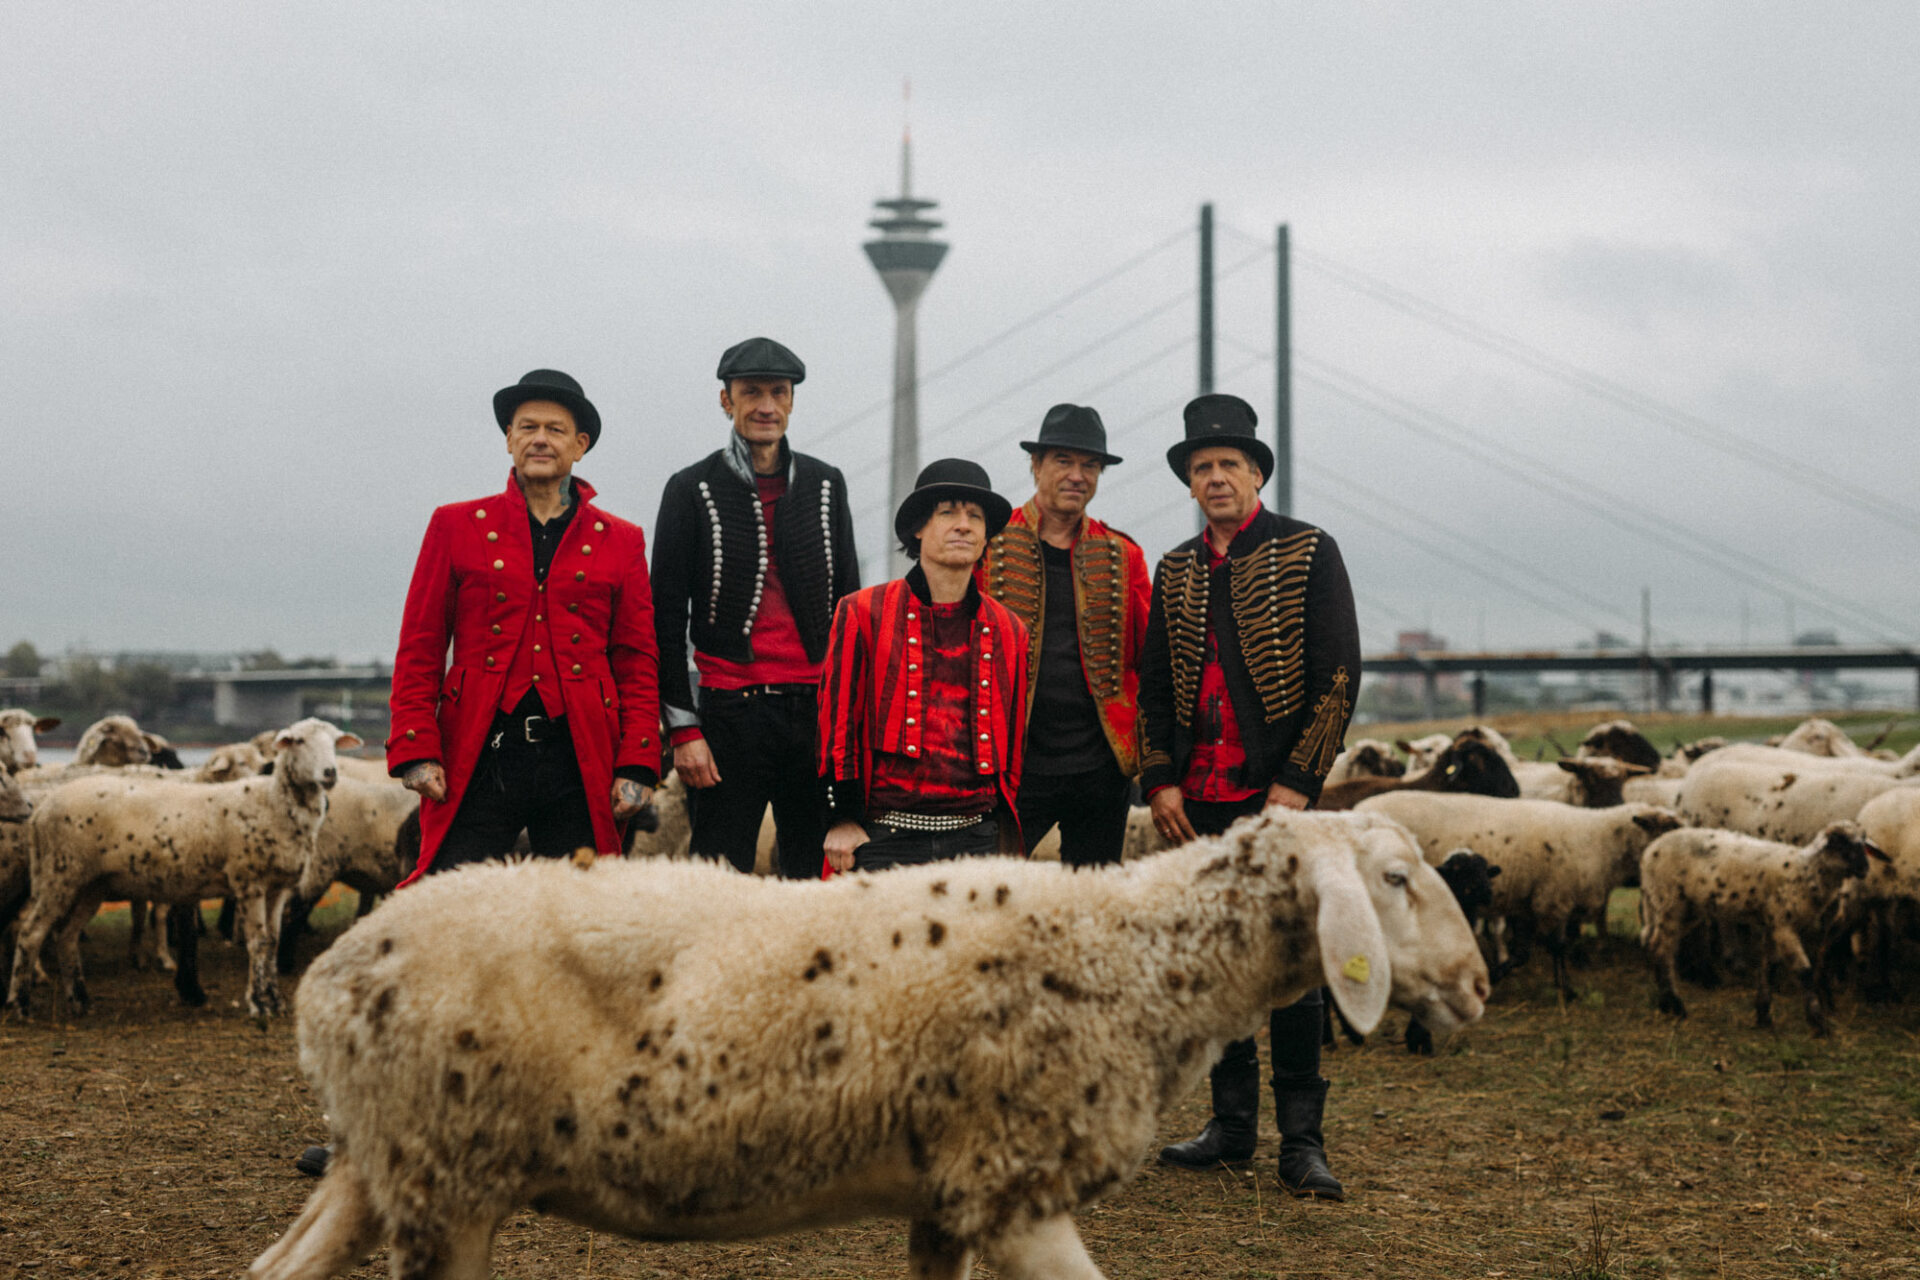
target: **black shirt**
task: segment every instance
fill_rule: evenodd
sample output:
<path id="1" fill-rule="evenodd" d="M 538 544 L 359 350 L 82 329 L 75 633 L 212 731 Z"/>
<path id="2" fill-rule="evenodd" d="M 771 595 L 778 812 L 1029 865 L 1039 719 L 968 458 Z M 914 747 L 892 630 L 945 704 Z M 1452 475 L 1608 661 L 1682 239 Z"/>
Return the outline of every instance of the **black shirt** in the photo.
<path id="1" fill-rule="evenodd" d="M 559 545 L 578 506 L 570 490 L 568 504 L 560 514 L 550 521 L 542 523 L 528 510 L 534 569 L 537 581 L 544 582 Z"/>
<path id="2" fill-rule="evenodd" d="M 1038 671 L 1029 674 L 1033 694 L 1024 769 L 1029 774 L 1055 776 L 1090 772 L 1112 765 L 1112 755 L 1082 668 L 1070 551 L 1040 542 L 1046 570 L 1045 605 Z"/>

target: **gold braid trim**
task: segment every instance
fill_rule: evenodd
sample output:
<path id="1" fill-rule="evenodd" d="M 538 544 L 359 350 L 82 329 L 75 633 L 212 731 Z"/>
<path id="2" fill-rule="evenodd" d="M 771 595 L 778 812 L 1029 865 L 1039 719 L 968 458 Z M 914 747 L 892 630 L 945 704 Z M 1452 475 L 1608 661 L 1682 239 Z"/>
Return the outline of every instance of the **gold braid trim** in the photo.
<path id="1" fill-rule="evenodd" d="M 1010 524 L 990 541 L 986 558 L 986 593 L 1014 613 L 1027 628 L 1029 641 L 1028 672 L 1037 672 L 1042 643 L 1043 599 L 1045 572 L 1037 532 L 1028 526 Z M 1030 708 L 1035 689 L 1030 679 L 1028 693 L 1028 706 L 1023 713 Z"/>
<path id="2" fill-rule="evenodd" d="M 1082 665 L 1094 698 L 1104 703 L 1122 695 L 1124 670 L 1124 592 L 1125 562 L 1122 548 L 1115 539 L 1083 536 L 1076 543 L 1072 558 L 1075 584 L 1078 640 Z"/>
<path id="3" fill-rule="evenodd" d="M 1271 540 L 1230 565 L 1231 610 L 1246 664 L 1268 724 L 1296 713 L 1305 701 L 1304 654 L 1305 623 L 1304 610 L 1308 574 L 1318 541 L 1318 530 L 1308 529 L 1284 539 Z"/>
<path id="4" fill-rule="evenodd" d="M 1190 728 L 1198 693 L 1208 617 L 1209 575 L 1200 548 L 1167 553 L 1162 562 L 1163 611 L 1168 631 L 1176 720 L 1181 726 Z"/>
<path id="5" fill-rule="evenodd" d="M 1311 724 L 1301 736 L 1289 758 L 1291 763 L 1322 779 L 1329 773 L 1342 745 L 1350 710 L 1347 694 L 1349 679 L 1347 669 L 1343 666 L 1337 669 L 1332 686 L 1317 702 Z"/>

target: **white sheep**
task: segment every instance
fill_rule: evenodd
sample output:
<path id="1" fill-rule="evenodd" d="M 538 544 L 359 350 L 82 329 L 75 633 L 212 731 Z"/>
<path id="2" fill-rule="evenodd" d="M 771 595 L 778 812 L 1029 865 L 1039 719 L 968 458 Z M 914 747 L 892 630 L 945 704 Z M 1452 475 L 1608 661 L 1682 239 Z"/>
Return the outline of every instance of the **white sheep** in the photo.
<path id="1" fill-rule="evenodd" d="M 1409 772 L 1420 773 L 1430 769 L 1434 761 L 1454 741 L 1454 735 L 1436 732 L 1411 741 L 1403 739 L 1397 740 L 1396 745 L 1407 756 L 1406 767 Z"/>
<path id="2" fill-rule="evenodd" d="M 1019 859 L 979 858 L 805 883 L 749 878 L 701 861 L 528 862 L 455 870 L 400 892 L 338 941 L 309 968 L 297 999 L 301 1061 L 332 1127 L 333 1157 L 325 1178 L 287 1234 L 252 1264 L 256 1280 L 315 1280 L 344 1271 L 384 1240 L 394 1274 L 485 1278 L 496 1224 L 526 1204 L 603 1231 L 650 1239 L 735 1239 L 882 1215 L 907 1219 L 913 1275 L 955 1279 L 983 1254 L 1007 1277 L 1098 1278 L 1070 1215 L 1132 1177 L 1148 1155 L 1162 1109 L 1189 1092 L 1227 1041 L 1251 1034 L 1270 1010 L 1325 982 L 1355 1026 L 1372 1029 L 1391 997 L 1446 1034 L 1482 1012 L 1486 973 L 1456 904 L 1400 827 L 1358 815 L 1266 815 L 1162 857 L 1072 874 Z"/>
<path id="3" fill-rule="evenodd" d="M 61 724 L 61 719 L 54 717 L 40 717 L 19 707 L 0 710 L 0 773 L 10 774 L 36 766 L 38 758 L 36 734 L 47 732 Z"/>
<path id="4" fill-rule="evenodd" d="M 1916 747 L 1904 755 L 1889 759 L 1867 756 L 1833 756 L 1812 754 L 1754 743 L 1736 743 L 1722 748 L 1704 759 L 1702 763 L 1724 764 L 1734 762 L 1769 766 L 1784 770 L 1828 770 L 1854 772 L 1898 779 L 1920 778 L 1920 747 Z"/>
<path id="5" fill-rule="evenodd" d="M 1774 744 L 1781 749 L 1820 757 L 1868 759 L 1873 758 L 1871 753 L 1857 745 L 1843 728 L 1824 718 L 1814 717 L 1806 720 Z"/>
<path id="6" fill-rule="evenodd" d="M 73 763 L 77 765 L 99 765 L 111 767 L 146 764 L 152 760 L 155 743 L 164 741 L 142 731 L 132 718 L 124 715 L 112 715 L 95 722 L 84 731 L 76 747 Z"/>
<path id="7" fill-rule="evenodd" d="M 1730 746 L 1701 759 L 1682 780 L 1676 806 L 1689 825 L 1716 827 L 1799 846 L 1807 844 L 1830 822 L 1855 818 L 1869 801 L 1892 789 L 1917 784 L 1870 769 L 1843 766 L 1831 759 L 1778 752 L 1792 758 L 1783 763 L 1744 756 L 1740 747 Z"/>
<path id="8" fill-rule="evenodd" d="M 1469 849 L 1500 869 L 1486 915 L 1496 944 L 1504 946 L 1505 926 L 1515 918 L 1530 923 L 1552 957 L 1555 983 L 1563 994 L 1573 994 L 1565 954 L 1570 930 L 1584 922 L 1603 923 L 1610 893 L 1637 878 L 1640 855 L 1651 840 L 1682 825 L 1679 817 L 1669 810 L 1635 803 L 1592 809 L 1539 800 L 1510 800 L 1459 794 L 1401 791 L 1366 800 L 1357 811 L 1384 813 L 1412 830 L 1429 862 L 1437 864 L 1456 850 Z"/>
<path id="9" fill-rule="evenodd" d="M 257 1018 L 280 1010 L 274 960 L 280 913 L 289 895 L 313 874 L 315 838 L 327 808 L 327 791 L 337 781 L 336 743 L 358 746 L 361 740 L 322 720 L 306 719 L 280 732 L 274 774 L 221 784 L 181 785 L 98 776 L 60 786 L 38 803 L 32 820 L 31 897 L 20 921 L 7 1004 L 24 1010 L 32 983 L 47 976 L 40 962 L 40 946 L 56 931 L 59 963 L 69 1000 L 82 1007 L 88 1002 L 77 949 L 78 931 L 108 897 L 180 902 L 228 893 L 238 899 L 246 914 L 251 973 L 247 1006 Z M 204 1002 L 204 993 L 182 984 L 180 993 L 191 1003 Z"/>
<path id="10" fill-rule="evenodd" d="M 1407 765 L 1396 756 L 1393 744 L 1376 739 L 1359 739 L 1348 746 L 1337 756 L 1322 785 L 1331 786 L 1358 777 L 1400 777 L 1407 773 Z"/>
<path id="11" fill-rule="evenodd" d="M 1819 949 L 1821 932 L 1830 924 L 1843 887 L 1867 874 L 1870 856 L 1887 860 L 1854 822 L 1832 822 L 1803 848 L 1726 831 L 1689 827 L 1666 833 L 1647 847 L 1641 858 L 1641 939 L 1652 964 L 1660 1010 L 1683 1018 L 1687 1011 L 1676 990 L 1678 953 L 1684 936 L 1697 925 L 1757 925 L 1762 938 L 1755 1006 L 1756 1026 L 1771 1027 L 1771 971 L 1775 961 L 1787 960 L 1803 987 L 1807 1020 L 1815 1036 L 1827 1034 L 1828 1025 L 1808 947 Z"/>

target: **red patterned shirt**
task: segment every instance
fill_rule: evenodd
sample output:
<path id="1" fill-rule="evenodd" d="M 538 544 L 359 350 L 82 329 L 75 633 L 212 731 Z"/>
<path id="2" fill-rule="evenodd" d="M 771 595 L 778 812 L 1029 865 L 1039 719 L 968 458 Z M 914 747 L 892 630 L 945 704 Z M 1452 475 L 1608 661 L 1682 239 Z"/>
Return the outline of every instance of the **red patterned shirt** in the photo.
<path id="1" fill-rule="evenodd" d="M 868 802 L 871 811 L 900 810 L 923 813 L 965 815 L 990 813 L 995 806 L 996 788 L 994 776 L 978 772 L 971 724 L 972 696 L 972 601 L 927 605 L 932 624 L 928 631 L 928 678 L 924 692 L 924 730 L 919 753 L 875 752 Z"/>
<path id="2" fill-rule="evenodd" d="M 1205 802 L 1226 803 L 1247 800 L 1261 791 L 1244 785 L 1237 776 L 1247 757 L 1220 658 L 1217 633 L 1210 620 L 1205 635 L 1205 658 L 1201 673 L 1194 724 L 1195 743 L 1181 787 L 1184 798 Z M 1214 548 L 1211 530 L 1202 538 L 1208 552 L 1210 573 L 1227 563 L 1228 557 Z M 1251 523 L 1261 508 L 1257 507 L 1240 529 Z"/>

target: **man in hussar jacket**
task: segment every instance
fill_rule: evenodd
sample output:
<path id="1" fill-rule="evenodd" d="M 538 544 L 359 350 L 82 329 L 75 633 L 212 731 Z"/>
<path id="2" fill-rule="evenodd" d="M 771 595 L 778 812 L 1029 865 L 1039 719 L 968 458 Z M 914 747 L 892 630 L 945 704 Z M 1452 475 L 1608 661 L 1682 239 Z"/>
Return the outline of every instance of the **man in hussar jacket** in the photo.
<path id="1" fill-rule="evenodd" d="M 791 449 L 785 438 L 803 363 L 782 344 L 761 336 L 730 347 L 719 360 L 720 406 L 732 426 L 725 446 L 670 478 L 664 490 L 655 532 L 653 584 L 663 703 L 676 769 L 690 791 L 693 853 L 752 871 L 763 812 L 772 804 L 782 876 L 818 878 L 822 871 L 825 801 L 814 770 L 818 690 L 834 611 L 841 598 L 859 587 L 859 571 L 845 481 L 839 469 Z M 688 672 L 688 636 L 699 678 L 697 699 Z"/>
<path id="2" fill-rule="evenodd" d="M 1025 761 L 1018 801 L 1021 831 L 1028 853 L 1058 823 L 1061 862 L 1076 867 L 1119 862 L 1124 842 L 1132 780 L 1138 772 L 1138 667 L 1152 591 L 1144 555 L 1131 538 L 1087 514 L 1104 470 L 1123 461 L 1107 450 L 1106 430 L 1096 409 L 1063 403 L 1047 411 L 1036 440 L 1020 442 L 1028 453 L 1036 492 L 991 542 L 977 572 L 983 588 L 1022 619 L 1029 633 Z"/>
<path id="3" fill-rule="evenodd" d="M 1262 508 L 1258 490 L 1273 468 L 1272 450 L 1256 436 L 1253 408 L 1236 396 L 1208 394 L 1185 406 L 1185 438 L 1167 451 L 1170 468 L 1188 487 L 1207 523 L 1203 532 L 1164 555 L 1156 571 L 1142 666 L 1143 786 L 1160 836 L 1175 843 L 1224 831 L 1234 820 L 1272 805 L 1297 810 L 1311 807 L 1341 747 L 1360 681 L 1360 652 L 1352 592 L 1338 548 L 1327 532 Z M 1323 1019 L 1319 989 L 1270 1017 L 1281 1185 L 1298 1197 L 1343 1200 L 1345 1194 L 1326 1161 L 1320 1128 L 1328 1084 L 1318 1073 Z M 1259 1091 L 1256 1041 L 1230 1043 L 1211 1074 L 1213 1116 L 1199 1138 L 1162 1149 L 1161 1161 L 1192 1170 L 1248 1161 L 1254 1155 Z"/>

